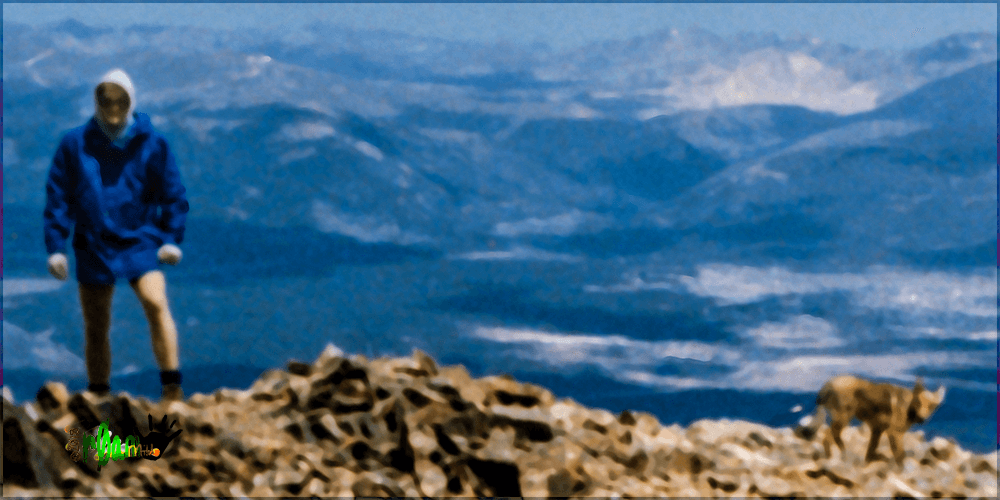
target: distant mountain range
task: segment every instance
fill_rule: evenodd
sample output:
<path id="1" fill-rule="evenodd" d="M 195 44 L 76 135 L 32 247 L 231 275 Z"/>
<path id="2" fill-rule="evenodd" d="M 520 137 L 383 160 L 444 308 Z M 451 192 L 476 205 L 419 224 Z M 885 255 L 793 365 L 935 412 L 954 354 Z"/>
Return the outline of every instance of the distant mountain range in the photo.
<path id="1" fill-rule="evenodd" d="M 172 141 L 189 191 L 194 218 L 270 231 L 307 229 L 357 245 L 392 245 L 422 252 L 499 249 L 528 245 L 564 253 L 606 256 L 652 252 L 693 252 L 842 262 L 935 263 L 942 265 L 991 265 L 995 262 L 996 170 L 997 49 L 995 33 L 958 34 L 909 52 L 863 51 L 814 39 L 747 34 L 726 39 L 702 30 L 667 30 L 625 41 L 598 43 L 560 54 L 543 47 L 493 46 L 315 25 L 296 34 L 145 26 L 108 31 L 70 21 L 40 29 L 11 23 L 4 25 L 4 247 L 9 256 L 42 251 L 39 232 L 45 175 L 60 134 L 91 116 L 90 84 L 107 69 L 120 65 L 134 76 L 139 106 Z"/>

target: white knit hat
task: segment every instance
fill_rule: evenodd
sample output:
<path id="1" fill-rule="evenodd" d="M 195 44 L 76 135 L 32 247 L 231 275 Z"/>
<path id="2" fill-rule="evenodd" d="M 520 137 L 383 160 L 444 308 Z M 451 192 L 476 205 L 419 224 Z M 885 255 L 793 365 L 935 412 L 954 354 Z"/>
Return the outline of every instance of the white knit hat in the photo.
<path id="1" fill-rule="evenodd" d="M 113 83 L 120 86 L 125 90 L 129 97 L 130 102 L 127 117 L 131 117 L 136 104 L 134 87 L 130 78 L 122 69 L 114 69 L 103 76 L 98 85 L 105 83 Z"/>

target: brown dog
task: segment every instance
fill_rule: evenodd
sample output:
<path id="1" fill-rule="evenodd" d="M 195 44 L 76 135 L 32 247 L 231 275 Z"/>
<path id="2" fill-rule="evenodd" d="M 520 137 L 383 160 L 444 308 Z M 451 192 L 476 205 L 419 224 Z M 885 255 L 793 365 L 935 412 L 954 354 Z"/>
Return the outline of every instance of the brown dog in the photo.
<path id="1" fill-rule="evenodd" d="M 827 411 L 831 415 L 830 429 L 823 442 L 827 458 L 831 457 L 831 441 L 835 442 L 843 455 L 845 447 L 840 435 L 842 430 L 855 418 L 868 425 L 872 432 L 865 459 L 866 463 L 875 459 L 879 441 L 883 433 L 887 433 L 892 452 L 897 464 L 902 465 L 904 454 L 902 447 L 903 434 L 915 423 L 924 423 L 944 400 L 945 388 L 941 387 L 935 392 L 927 391 L 919 378 L 912 390 L 887 383 L 876 383 L 847 375 L 831 378 L 818 393 L 816 413 L 810 418 L 803 419 L 802 424 L 795 432 L 801 437 L 811 439 L 825 422 Z"/>

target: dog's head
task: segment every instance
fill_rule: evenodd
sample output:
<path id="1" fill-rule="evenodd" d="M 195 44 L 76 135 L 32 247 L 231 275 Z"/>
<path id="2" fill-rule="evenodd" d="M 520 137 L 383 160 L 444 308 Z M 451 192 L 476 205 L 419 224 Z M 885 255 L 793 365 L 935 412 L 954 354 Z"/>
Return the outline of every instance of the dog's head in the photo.
<path id="1" fill-rule="evenodd" d="M 941 386 L 938 390 L 933 392 L 929 391 L 925 388 L 921 379 L 918 379 L 914 387 L 912 400 L 909 408 L 907 414 L 909 420 L 914 423 L 922 423 L 928 419 L 943 401 L 945 394 L 945 387 Z"/>

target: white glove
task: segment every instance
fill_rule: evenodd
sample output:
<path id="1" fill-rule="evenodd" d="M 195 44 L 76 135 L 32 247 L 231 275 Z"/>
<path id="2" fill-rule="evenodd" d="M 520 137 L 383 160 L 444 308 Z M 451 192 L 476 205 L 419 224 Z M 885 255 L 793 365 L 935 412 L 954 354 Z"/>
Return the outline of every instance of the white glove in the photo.
<path id="1" fill-rule="evenodd" d="M 68 261 L 66 255 L 62 253 L 52 253 L 48 259 L 48 271 L 56 278 L 60 280 L 66 280 L 68 277 Z"/>
<path id="2" fill-rule="evenodd" d="M 159 261 L 172 265 L 176 265 L 182 259 L 182 252 L 180 248 L 172 244 L 165 244 L 158 249 L 157 257 Z"/>

